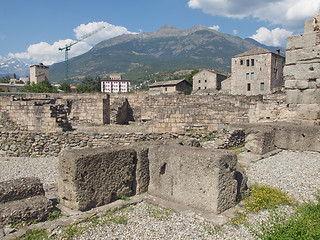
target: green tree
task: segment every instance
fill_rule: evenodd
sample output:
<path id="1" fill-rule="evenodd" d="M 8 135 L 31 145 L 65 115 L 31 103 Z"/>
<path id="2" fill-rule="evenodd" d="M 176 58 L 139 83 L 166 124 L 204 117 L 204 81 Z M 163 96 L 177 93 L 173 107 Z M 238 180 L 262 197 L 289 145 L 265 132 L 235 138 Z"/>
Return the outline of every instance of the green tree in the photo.
<path id="1" fill-rule="evenodd" d="M 60 85 L 59 89 L 63 91 L 65 93 L 70 93 L 71 91 L 71 87 L 69 83 L 68 82 L 64 82 Z"/>
<path id="2" fill-rule="evenodd" d="M 27 83 L 24 88 L 21 89 L 21 92 L 39 93 L 58 93 L 58 89 L 55 87 L 51 85 L 49 81 L 43 81 L 41 82 L 36 84 L 34 83 L 30 84 L 30 82 Z"/>
<path id="3" fill-rule="evenodd" d="M 15 73 L 14 72 L 13 78 L 16 79 L 17 79 L 17 77 Z"/>
<path id="4" fill-rule="evenodd" d="M 78 94 L 79 93 L 91 93 L 95 92 L 95 90 L 90 84 L 86 84 L 82 83 L 78 85 L 76 90 Z"/>
<path id="5" fill-rule="evenodd" d="M 193 77 L 195 74 L 199 72 L 199 70 L 198 69 L 194 69 L 185 79 L 187 81 L 191 84 L 193 85 Z"/>
<path id="6" fill-rule="evenodd" d="M 10 81 L 10 76 L 8 75 L 4 77 L 3 76 L 0 80 L 0 83 L 9 83 Z"/>
<path id="7" fill-rule="evenodd" d="M 91 76 L 86 76 L 82 82 L 82 84 L 90 85 L 92 88 L 94 93 L 95 92 L 100 92 L 101 90 L 101 78 L 98 76 L 95 77 L 95 78 Z"/>

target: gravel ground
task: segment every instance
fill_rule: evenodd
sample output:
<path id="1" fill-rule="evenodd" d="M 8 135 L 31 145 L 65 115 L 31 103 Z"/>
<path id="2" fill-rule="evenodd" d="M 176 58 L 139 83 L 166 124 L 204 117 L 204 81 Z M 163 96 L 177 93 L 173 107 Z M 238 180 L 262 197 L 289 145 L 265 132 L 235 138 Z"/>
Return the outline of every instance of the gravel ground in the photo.
<path id="1" fill-rule="evenodd" d="M 77 229 L 84 233 L 75 239 L 254 239 L 246 227 L 242 225 L 235 227 L 229 224 L 218 227 L 209 222 L 199 219 L 191 214 L 178 214 L 165 209 L 153 206 L 144 202 L 137 204 L 116 212 L 94 221 L 88 221 L 77 225 Z M 246 167 L 250 183 L 256 182 L 278 187 L 287 192 L 297 200 L 300 201 L 312 199 L 312 195 L 320 188 L 320 153 L 310 152 L 305 152 L 283 151 L 276 155 L 250 164 Z M 0 181 L 8 180 L 14 178 L 25 176 L 34 176 L 39 177 L 46 184 L 57 183 L 57 174 L 58 158 L 0 158 Z M 265 219 L 268 213 L 265 211 L 255 215 L 250 215 L 250 222 L 254 223 Z M 59 239 L 64 239 L 62 230 L 57 229 L 56 233 Z M 116 221 L 128 221 L 125 225 Z M 286 209 L 290 212 L 292 209 Z"/>
<path id="2" fill-rule="evenodd" d="M 57 157 L 43 158 L 16 157 L 0 157 L 0 181 L 5 181 L 17 178 L 26 177 L 38 177 L 44 185 L 54 184 L 58 182 L 58 165 L 59 161 Z"/>

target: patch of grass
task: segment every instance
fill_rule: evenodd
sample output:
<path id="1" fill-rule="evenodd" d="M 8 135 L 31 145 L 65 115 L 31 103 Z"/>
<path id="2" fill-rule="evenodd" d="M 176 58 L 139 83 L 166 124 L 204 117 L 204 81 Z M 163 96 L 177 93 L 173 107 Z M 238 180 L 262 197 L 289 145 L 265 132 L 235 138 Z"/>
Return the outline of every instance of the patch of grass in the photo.
<path id="1" fill-rule="evenodd" d="M 257 212 L 261 210 L 268 209 L 273 209 L 278 206 L 281 205 L 292 205 L 296 204 L 294 200 L 291 198 L 284 192 L 279 189 L 265 185 L 257 184 L 255 184 L 249 187 L 250 191 L 247 197 L 245 198 L 243 202 L 243 206 L 246 210 L 248 212 Z"/>
<path id="2" fill-rule="evenodd" d="M 127 210 L 129 210 L 124 207 L 120 209 L 116 209 L 107 211 L 104 217 L 106 219 L 103 221 L 107 222 L 110 222 L 118 224 L 127 224 L 128 219 L 125 215 L 125 211 Z"/>
<path id="3" fill-rule="evenodd" d="M 235 217 L 231 219 L 231 223 L 233 226 L 237 226 L 241 224 L 246 224 L 248 220 L 248 213 L 256 213 L 260 211 L 265 209 L 272 210 L 276 208 L 281 205 L 295 205 L 296 203 L 284 192 L 277 188 L 272 187 L 265 185 L 258 184 L 254 184 L 249 186 L 250 192 L 245 196 L 243 201 L 239 204 L 244 208 L 243 212 L 235 211 Z"/>
<path id="4" fill-rule="evenodd" d="M 222 231 L 222 227 L 218 225 L 211 226 L 213 225 L 211 224 L 204 224 L 202 225 L 205 231 L 208 232 L 209 235 L 213 236 Z"/>
<path id="5" fill-rule="evenodd" d="M 247 212 L 243 212 L 237 211 L 235 213 L 235 218 L 234 216 L 231 220 L 231 224 L 235 227 L 236 227 L 242 224 L 246 224 L 248 220 L 248 216 Z"/>
<path id="6" fill-rule="evenodd" d="M 234 147 L 230 147 L 229 150 L 231 150 L 235 151 L 236 155 L 240 155 L 239 154 L 244 152 L 248 150 L 244 147 L 242 146 L 236 146 Z"/>
<path id="7" fill-rule="evenodd" d="M 215 141 L 215 138 L 213 137 L 207 136 L 205 137 L 200 139 L 199 141 L 200 143 L 210 141 Z"/>
<path id="8" fill-rule="evenodd" d="M 149 215 L 149 216 L 162 220 L 168 220 L 170 217 L 170 213 L 171 215 L 172 211 L 171 209 L 163 208 L 149 207 L 148 206 L 147 211 Z"/>
<path id="9" fill-rule="evenodd" d="M 258 227 L 253 230 L 254 235 L 260 238 L 265 240 L 288 239 L 320 239 L 320 192 L 318 192 L 317 196 L 316 194 L 317 203 L 312 202 L 304 203 L 298 206 L 294 214 L 289 217 L 284 213 L 278 212 L 271 214 L 267 220 L 259 224 Z"/>
<path id="10" fill-rule="evenodd" d="M 119 194 L 118 197 L 120 199 L 124 201 L 130 201 L 130 197 L 127 196 L 123 194 Z"/>
<path id="11" fill-rule="evenodd" d="M 28 232 L 22 236 L 15 239 L 16 240 L 37 240 L 48 239 L 48 232 L 46 230 L 42 229 L 35 229 L 33 230 L 32 230 Z"/>
<path id="12" fill-rule="evenodd" d="M 84 234 L 88 227 L 82 226 L 79 224 L 70 224 L 70 225 L 64 228 L 60 234 L 60 237 L 63 237 L 63 239 L 71 239 L 75 236 Z"/>
<path id="13" fill-rule="evenodd" d="M 48 217 L 48 220 L 52 221 L 58 219 L 60 217 L 61 213 L 60 211 L 56 210 L 52 212 L 51 212 Z"/>

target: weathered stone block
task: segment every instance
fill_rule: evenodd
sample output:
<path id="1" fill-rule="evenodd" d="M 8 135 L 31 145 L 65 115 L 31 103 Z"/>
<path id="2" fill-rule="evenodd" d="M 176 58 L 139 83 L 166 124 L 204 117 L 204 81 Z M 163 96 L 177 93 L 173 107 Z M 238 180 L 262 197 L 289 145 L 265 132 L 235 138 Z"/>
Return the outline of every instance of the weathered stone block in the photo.
<path id="1" fill-rule="evenodd" d="M 262 155 L 271 151 L 275 150 L 274 140 L 275 138 L 275 133 L 273 129 L 269 127 L 264 126 L 258 127 L 250 128 L 246 130 L 246 132 L 245 147 L 250 151 L 255 154 L 259 154 Z"/>
<path id="2" fill-rule="evenodd" d="M 297 87 L 297 80 L 288 80 L 286 81 L 285 82 L 285 88 L 288 89 L 296 89 Z"/>
<path id="3" fill-rule="evenodd" d="M 24 178 L 16 179 L 8 181 L 0 182 L 0 203 L 5 203 L 7 202 L 19 200 L 30 197 L 40 195 L 44 196 L 45 192 L 42 184 L 38 178 L 31 177 L 29 178 Z"/>
<path id="4" fill-rule="evenodd" d="M 150 171 L 150 176 L 149 193 L 156 196 L 204 210 L 219 213 L 235 205 L 237 193 L 237 182 L 235 178 L 237 158 L 233 152 L 222 150 L 218 150 L 214 151 L 205 149 L 200 149 L 177 145 L 156 145 L 151 147 L 149 151 Z"/>
<path id="5" fill-rule="evenodd" d="M 142 147 L 137 149 L 137 151 L 132 148 L 110 147 L 108 148 L 70 150 L 66 150 L 61 153 L 59 157 L 60 161 L 59 168 L 59 193 L 62 204 L 70 208 L 83 211 L 88 209 L 106 204 L 117 199 L 122 195 L 130 196 L 139 193 L 145 192 L 149 182 L 148 161 L 147 157 L 148 149 Z"/>
<path id="6" fill-rule="evenodd" d="M 275 127 L 275 144 L 277 148 L 283 149 L 287 149 L 301 151 L 320 151 L 320 127 L 316 126 L 303 126 L 289 125 L 284 126 L 279 126 Z"/>
<path id="7" fill-rule="evenodd" d="M 287 50 L 289 50 L 303 48 L 315 46 L 319 43 L 320 39 L 320 33 L 314 32 L 309 32 L 311 33 L 307 33 L 291 36 L 290 35 L 287 39 Z"/>
<path id="8" fill-rule="evenodd" d="M 0 205 L 0 226 L 2 226 L 13 223 L 17 223 L 25 221 L 35 220 L 42 221 L 47 219 L 49 215 L 54 209 L 52 202 L 43 196 L 36 196 L 16 201 L 7 202 Z"/>
<path id="9" fill-rule="evenodd" d="M 306 89 L 301 92 L 301 101 L 300 99 L 299 103 L 304 104 L 311 104 L 316 103 L 317 99 L 316 101 L 316 96 L 317 92 L 316 89 Z"/>
<path id="10" fill-rule="evenodd" d="M 287 89 L 286 92 L 286 102 L 289 104 L 295 104 L 299 103 L 300 97 L 299 98 L 300 94 L 300 90 L 296 89 Z"/>

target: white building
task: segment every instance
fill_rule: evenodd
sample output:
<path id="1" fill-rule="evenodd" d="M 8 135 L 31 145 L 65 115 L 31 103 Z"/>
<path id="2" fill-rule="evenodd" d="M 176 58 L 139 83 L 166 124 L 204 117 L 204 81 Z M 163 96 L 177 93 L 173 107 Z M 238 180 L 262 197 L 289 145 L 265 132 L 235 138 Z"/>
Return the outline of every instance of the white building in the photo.
<path id="1" fill-rule="evenodd" d="M 129 80 L 114 80 L 110 79 L 108 80 L 102 80 L 101 83 L 101 92 L 110 93 L 118 93 L 120 92 L 125 93 L 130 91 L 130 85 L 131 81 Z"/>

